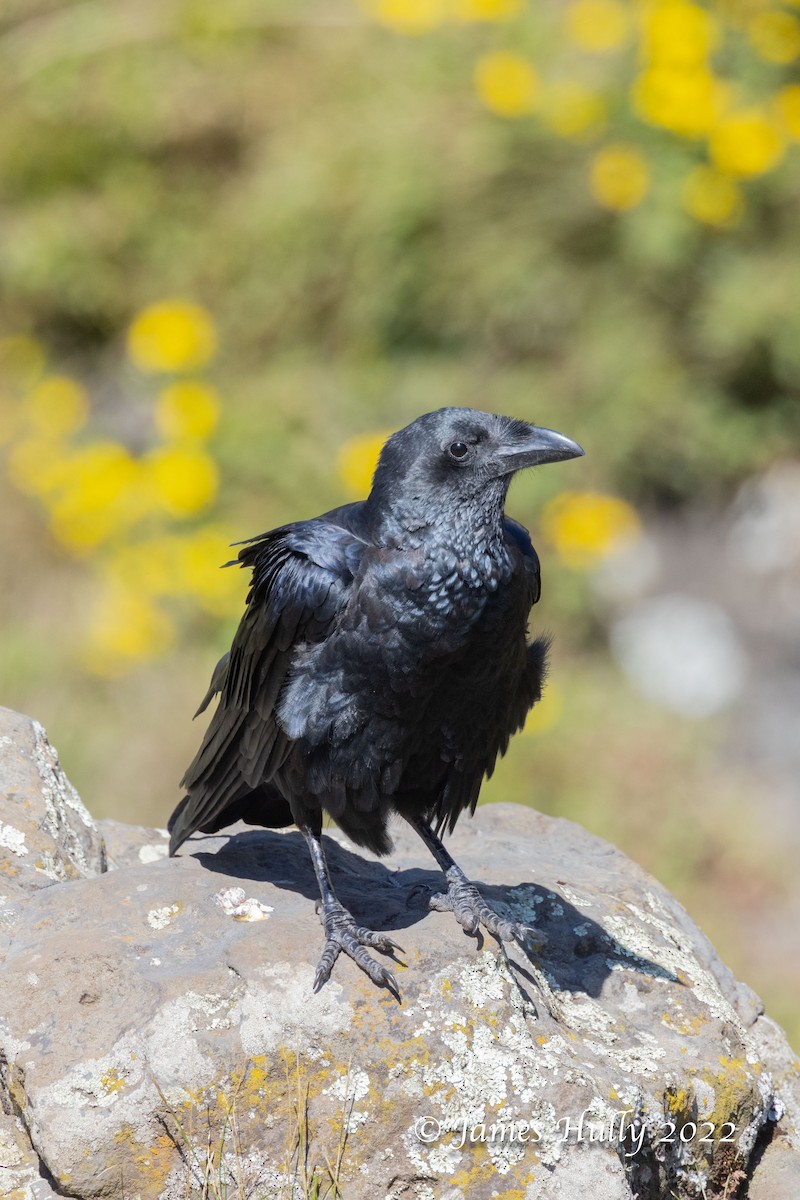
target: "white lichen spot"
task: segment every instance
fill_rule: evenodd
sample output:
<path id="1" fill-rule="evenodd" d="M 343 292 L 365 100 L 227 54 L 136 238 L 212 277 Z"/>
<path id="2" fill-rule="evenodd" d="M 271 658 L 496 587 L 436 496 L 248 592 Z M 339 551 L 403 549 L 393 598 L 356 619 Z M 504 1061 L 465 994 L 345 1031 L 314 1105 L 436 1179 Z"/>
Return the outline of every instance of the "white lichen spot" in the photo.
<path id="1" fill-rule="evenodd" d="M 559 994 L 559 1005 L 569 1027 L 592 1034 L 601 1044 L 600 1051 L 617 1041 L 618 1035 L 609 1028 L 614 1025 L 614 1017 L 607 1010 L 587 996 L 577 1000 L 571 993 L 563 992 Z"/>
<path id="2" fill-rule="evenodd" d="M 290 1050 L 301 1051 L 312 1061 L 317 1061 L 330 1051 L 332 1041 L 353 1023 L 353 1006 L 344 999 L 342 986 L 333 979 L 317 994 L 312 991 L 314 971 L 310 965 L 279 961 L 259 968 L 265 983 L 249 977 L 246 989 L 230 1011 L 234 1026 L 238 1025 L 243 1051 L 248 1055 L 270 1054 L 281 1044 Z"/>
<path id="3" fill-rule="evenodd" d="M 559 884 L 559 890 L 566 900 L 575 907 L 581 909 L 594 907 L 594 903 L 588 898 L 582 895 L 561 881 Z"/>
<path id="4" fill-rule="evenodd" d="M 147 923 L 155 930 L 160 930 L 166 928 L 180 911 L 180 905 L 175 904 L 170 906 L 165 906 L 155 909 L 149 911 L 147 915 Z"/>
<path id="5" fill-rule="evenodd" d="M 693 1089 L 695 1098 L 697 1105 L 698 1117 L 703 1118 L 708 1118 L 714 1112 L 717 1102 L 716 1091 L 713 1086 L 698 1076 L 693 1079 Z"/>
<path id="6" fill-rule="evenodd" d="M 607 914 L 604 920 L 605 929 L 616 941 L 620 951 L 627 956 L 649 962 L 670 975 L 680 979 L 682 973 L 690 978 L 695 996 L 717 1020 L 729 1024 L 744 1037 L 745 1032 L 738 1014 L 722 992 L 714 976 L 699 963 L 690 946 L 683 944 L 676 935 L 676 930 L 669 917 L 660 917 L 627 902 L 625 907 L 636 920 L 632 921 L 626 916 Z M 648 896 L 651 909 L 662 908 L 653 896 Z M 614 967 L 614 960 L 608 960 L 611 969 L 618 969 L 619 963 Z"/>
<path id="7" fill-rule="evenodd" d="M 638 1045 L 632 1046 L 615 1054 L 615 1061 L 618 1068 L 623 1072 L 650 1075 L 655 1073 L 658 1068 L 658 1061 L 666 1056 L 666 1050 L 660 1045 L 654 1036 L 639 1029 L 635 1035 Z"/>
<path id="8" fill-rule="evenodd" d="M 631 982 L 627 981 L 623 983 L 623 994 L 620 1003 L 620 1009 L 624 1012 L 630 1014 L 644 1010 L 646 1006 L 640 995 L 638 988 Z"/>
<path id="9" fill-rule="evenodd" d="M 229 887 L 215 894 L 214 901 L 226 914 L 236 920 L 243 921 L 257 921 L 267 919 L 275 909 L 254 898 L 248 898 L 243 887 Z"/>
<path id="10" fill-rule="evenodd" d="M 10 825 L 4 824 L 0 826 L 0 847 L 8 850 L 12 853 L 18 856 L 23 856 L 29 853 L 29 849 L 25 844 L 25 832 L 17 829 Z"/>
<path id="11" fill-rule="evenodd" d="M 364 1070 L 358 1069 L 349 1071 L 336 1079 L 329 1089 L 324 1089 L 324 1094 L 329 1094 L 343 1101 L 360 1101 L 369 1093 L 369 1076 Z"/>
<path id="12" fill-rule="evenodd" d="M 64 861 L 49 851 L 46 850 L 41 853 L 39 860 L 35 865 L 38 872 L 56 882 L 64 882 L 74 876 L 74 872 L 71 876 Z"/>
<path id="13" fill-rule="evenodd" d="M 448 1139 L 433 1146 L 427 1153 L 428 1168 L 445 1179 L 453 1176 L 462 1160 L 462 1154 L 456 1147 L 457 1143 Z"/>
<path id="14" fill-rule="evenodd" d="M 11 1168 L 17 1166 L 22 1163 L 24 1155 L 10 1131 L 0 1130 L 0 1164 L 2 1164 L 2 1168 Z"/>
<path id="15" fill-rule="evenodd" d="M 149 864 L 167 857 L 168 847 L 163 844 L 146 844 L 140 847 L 138 854 L 139 861 L 144 864 Z"/>

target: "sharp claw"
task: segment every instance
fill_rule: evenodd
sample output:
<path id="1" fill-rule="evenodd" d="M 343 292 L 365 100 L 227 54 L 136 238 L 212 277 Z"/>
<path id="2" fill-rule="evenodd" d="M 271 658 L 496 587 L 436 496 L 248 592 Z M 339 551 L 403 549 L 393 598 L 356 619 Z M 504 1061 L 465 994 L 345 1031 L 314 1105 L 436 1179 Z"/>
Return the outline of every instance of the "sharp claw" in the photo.
<path id="1" fill-rule="evenodd" d="M 384 934 L 358 926 L 350 913 L 338 902 L 333 904 L 317 906 L 318 913 L 322 909 L 322 921 L 325 928 L 326 940 L 314 977 L 313 991 L 318 992 L 330 978 L 333 967 L 340 953 L 344 951 L 371 980 L 376 986 L 388 988 L 400 1002 L 400 993 L 395 978 L 367 952 L 366 946 L 388 953 L 393 949 L 403 950 L 400 946 Z"/>
<path id="2" fill-rule="evenodd" d="M 393 975 L 389 971 L 384 971 L 385 976 L 384 985 L 394 996 L 401 1003 L 401 997 L 398 985 Z"/>
<path id="3" fill-rule="evenodd" d="M 392 949 L 404 954 L 405 952 L 402 946 L 387 936 L 379 935 L 373 943 L 375 948 L 385 953 L 391 953 Z"/>
<path id="4" fill-rule="evenodd" d="M 519 924 L 513 927 L 513 938 L 524 950 L 526 941 L 532 942 L 535 946 L 540 947 L 544 946 L 548 940 L 547 935 L 542 931 L 526 925 Z"/>

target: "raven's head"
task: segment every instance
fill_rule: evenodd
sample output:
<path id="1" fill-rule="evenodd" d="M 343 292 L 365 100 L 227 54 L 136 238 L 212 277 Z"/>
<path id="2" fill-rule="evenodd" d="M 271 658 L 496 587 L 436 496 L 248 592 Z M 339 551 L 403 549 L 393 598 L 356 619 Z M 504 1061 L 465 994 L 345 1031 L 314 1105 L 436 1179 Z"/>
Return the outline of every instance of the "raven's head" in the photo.
<path id="1" fill-rule="evenodd" d="M 515 472 L 524 468 L 581 456 L 585 452 L 576 442 L 557 432 L 519 420 L 467 408 L 447 407 L 425 414 L 391 436 L 383 447 L 375 473 L 370 503 L 382 510 L 431 505 L 446 509 L 479 499 L 492 500 L 501 507 L 511 478 Z"/>

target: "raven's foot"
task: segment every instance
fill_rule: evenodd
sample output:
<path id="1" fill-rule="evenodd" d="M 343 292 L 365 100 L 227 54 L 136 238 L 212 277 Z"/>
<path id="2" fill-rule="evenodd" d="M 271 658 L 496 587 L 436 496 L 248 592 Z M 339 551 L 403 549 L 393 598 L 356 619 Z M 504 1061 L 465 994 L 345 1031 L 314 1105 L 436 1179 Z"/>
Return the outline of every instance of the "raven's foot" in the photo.
<path id="1" fill-rule="evenodd" d="M 368 953 L 365 947 L 372 947 L 384 953 L 392 954 L 394 950 L 403 950 L 400 946 L 386 935 L 357 925 L 354 918 L 337 900 L 323 904 L 319 903 L 317 908 L 324 926 L 326 941 L 315 975 L 313 986 L 314 992 L 318 992 L 328 980 L 339 954 L 343 951 L 363 970 L 378 987 L 386 987 L 399 1001 L 401 996 L 394 976 Z"/>
<path id="2" fill-rule="evenodd" d="M 561 1008 L 543 972 L 532 958 L 526 943 L 546 941 L 545 936 L 528 925 L 511 921 L 503 917 L 484 900 L 475 884 L 469 881 L 458 866 L 454 866 L 445 872 L 448 883 L 448 892 L 433 895 L 428 903 L 431 909 L 441 911 L 452 911 L 467 933 L 478 934 L 481 925 L 499 939 L 504 960 L 508 966 L 508 959 L 503 942 L 513 940 L 522 947 L 529 961 L 528 970 L 538 988 L 548 1013 L 556 1020 L 562 1019 Z M 523 991 L 523 998 L 529 999 Z"/>
<path id="3" fill-rule="evenodd" d="M 429 908 L 439 911 L 451 911 L 468 934 L 477 934 L 481 925 L 500 940 L 514 940 L 521 942 L 527 938 L 536 936 L 535 931 L 526 926 L 506 919 L 487 903 L 474 883 L 470 882 L 458 867 L 453 867 L 446 871 L 448 887 L 447 893 L 438 893 L 430 897 Z"/>

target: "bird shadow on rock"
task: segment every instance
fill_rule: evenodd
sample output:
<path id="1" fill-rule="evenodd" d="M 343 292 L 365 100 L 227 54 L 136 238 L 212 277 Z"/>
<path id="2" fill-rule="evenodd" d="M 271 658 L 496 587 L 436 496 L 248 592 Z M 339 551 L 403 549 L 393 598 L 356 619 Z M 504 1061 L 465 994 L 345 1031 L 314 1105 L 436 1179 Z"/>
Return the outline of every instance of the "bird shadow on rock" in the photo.
<path id="1" fill-rule="evenodd" d="M 621 945 L 603 926 L 547 887 L 530 882 L 508 885 L 487 884 L 475 880 L 485 900 L 504 917 L 531 927 L 534 932 L 524 945 L 509 943 L 515 967 L 535 986 L 535 980 L 518 960 L 522 953 L 545 974 L 554 991 L 580 992 L 597 998 L 605 980 L 618 965 L 653 979 L 681 982 L 673 972 Z M 325 836 L 325 851 L 336 894 L 356 920 L 377 931 L 390 933 L 408 928 L 431 916 L 429 897 L 444 890 L 444 877 L 440 870 L 418 868 L 390 869 L 378 860 L 367 859 Z M 320 896 L 305 840 L 299 832 L 277 833 L 265 830 L 237 834 L 212 852 L 194 849 L 194 857 L 206 868 L 221 875 L 268 884 L 304 896 L 314 904 Z M 487 935 L 481 931 L 477 935 L 479 948 Z"/>

